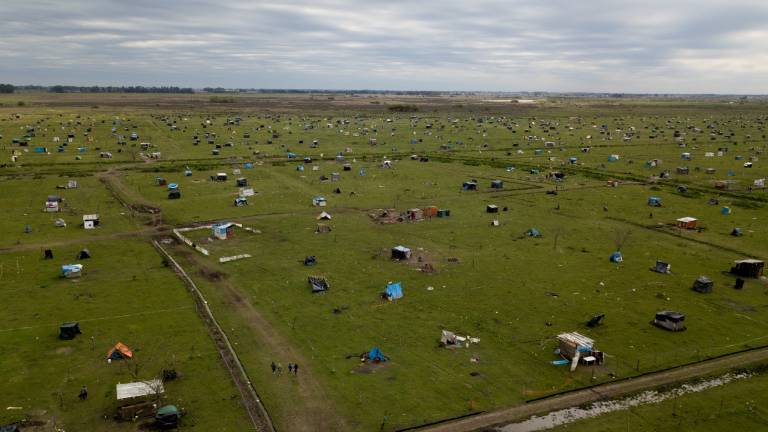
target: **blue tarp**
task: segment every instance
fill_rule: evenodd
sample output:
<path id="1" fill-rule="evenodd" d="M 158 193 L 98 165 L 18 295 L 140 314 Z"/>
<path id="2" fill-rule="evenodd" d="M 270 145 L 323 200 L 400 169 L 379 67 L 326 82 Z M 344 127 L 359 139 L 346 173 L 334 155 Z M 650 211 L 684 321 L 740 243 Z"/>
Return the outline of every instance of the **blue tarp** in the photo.
<path id="1" fill-rule="evenodd" d="M 304 171 L 305 168 L 304 165 L 298 165 L 296 168 L 297 171 Z"/>
<path id="2" fill-rule="evenodd" d="M 45 153 L 47 151 L 46 148 L 42 147 L 36 147 L 34 150 L 35 153 Z"/>
<path id="3" fill-rule="evenodd" d="M 245 163 L 244 166 L 245 169 L 251 169 L 253 168 L 253 164 L 249 162 L 247 163 Z"/>
<path id="4" fill-rule="evenodd" d="M 290 153 L 289 151 L 287 155 L 289 159 L 296 158 L 296 154 L 291 152 Z"/>
<path id="5" fill-rule="evenodd" d="M 653 206 L 660 206 L 661 204 L 661 198 L 653 196 L 648 198 L 648 205 Z"/>
<path id="6" fill-rule="evenodd" d="M 526 235 L 533 237 L 541 237 L 540 231 L 538 229 L 534 228 L 530 228 L 526 233 Z"/>
<path id="7" fill-rule="evenodd" d="M 392 282 L 387 284 L 386 293 L 387 297 L 391 300 L 398 299 L 403 297 L 403 293 L 401 285 L 401 282 Z"/>
<path id="8" fill-rule="evenodd" d="M 386 358 L 378 347 L 374 347 L 368 352 L 369 361 L 374 362 L 380 362 L 387 361 L 387 358 Z"/>
<path id="9" fill-rule="evenodd" d="M 610 262 L 612 262 L 619 263 L 623 261 L 623 257 L 621 253 L 622 252 L 617 251 L 610 255 Z"/>
<path id="10" fill-rule="evenodd" d="M 178 185 L 175 183 L 169 183 L 168 185 L 168 189 L 171 190 L 178 189 Z"/>
<path id="11" fill-rule="evenodd" d="M 70 264 L 68 265 L 62 265 L 61 268 L 61 274 L 64 276 L 75 273 L 80 273 L 83 267 L 81 264 Z"/>

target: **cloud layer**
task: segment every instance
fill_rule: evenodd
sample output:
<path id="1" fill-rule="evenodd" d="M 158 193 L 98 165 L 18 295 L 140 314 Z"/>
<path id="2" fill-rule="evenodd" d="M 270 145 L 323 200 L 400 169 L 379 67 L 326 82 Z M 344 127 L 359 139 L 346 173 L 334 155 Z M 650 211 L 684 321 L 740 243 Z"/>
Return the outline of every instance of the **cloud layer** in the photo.
<path id="1" fill-rule="evenodd" d="M 131 0 L 7 0 L 0 3 L 0 80 L 18 84 L 129 85 L 159 85 L 279 88 L 335 88 L 519 91 L 523 90 L 639 92 L 768 93 L 768 3 L 763 0 L 644 0 L 557 0 L 391 1 L 297 0 L 268 2 L 241 0 Z"/>

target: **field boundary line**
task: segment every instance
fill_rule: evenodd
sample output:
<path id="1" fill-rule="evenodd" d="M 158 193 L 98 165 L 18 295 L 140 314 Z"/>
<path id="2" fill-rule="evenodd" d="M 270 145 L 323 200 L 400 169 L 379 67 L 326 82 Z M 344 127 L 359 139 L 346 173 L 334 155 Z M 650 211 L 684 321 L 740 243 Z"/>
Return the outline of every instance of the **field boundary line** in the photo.
<path id="1" fill-rule="evenodd" d="M 211 311 L 205 298 L 196 285 L 180 265 L 157 241 L 153 239 L 152 244 L 172 266 L 177 275 L 182 279 L 195 300 L 198 312 L 206 325 L 224 363 L 240 392 L 243 404 L 249 416 L 255 430 L 262 432 L 275 432 L 275 428 L 252 383 L 228 338 Z"/>

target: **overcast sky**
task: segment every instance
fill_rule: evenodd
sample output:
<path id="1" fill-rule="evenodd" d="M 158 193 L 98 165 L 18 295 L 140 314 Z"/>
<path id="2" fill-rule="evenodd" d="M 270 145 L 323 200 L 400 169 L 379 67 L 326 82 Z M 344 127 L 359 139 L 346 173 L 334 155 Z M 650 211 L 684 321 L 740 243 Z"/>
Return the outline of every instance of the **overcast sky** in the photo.
<path id="1" fill-rule="evenodd" d="M 385 1 L 349 0 L 241 1 L 221 0 L 0 0 L 0 81 L 21 84 L 224 86 L 222 87 L 439 90 L 668 92 L 768 94 L 768 0 L 389 0 Z"/>

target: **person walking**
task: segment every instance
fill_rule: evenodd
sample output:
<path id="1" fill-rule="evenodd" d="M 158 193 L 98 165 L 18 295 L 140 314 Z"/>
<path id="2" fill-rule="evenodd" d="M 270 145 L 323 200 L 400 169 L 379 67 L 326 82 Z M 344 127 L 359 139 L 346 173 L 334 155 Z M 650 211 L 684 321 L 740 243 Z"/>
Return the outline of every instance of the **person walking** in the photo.
<path id="1" fill-rule="evenodd" d="M 289 375 L 292 371 L 293 373 L 293 363 L 289 363 L 288 366 Z"/>
<path id="2" fill-rule="evenodd" d="M 297 375 L 298 371 L 298 364 L 294 364 L 293 367 L 293 371 L 295 376 Z"/>
<path id="3" fill-rule="evenodd" d="M 273 374 L 275 374 L 277 367 L 277 366 L 273 360 L 271 363 L 271 369 Z"/>
<path id="4" fill-rule="evenodd" d="M 88 392 L 87 387 L 83 385 L 80 390 L 79 395 L 80 400 L 86 400 L 88 396 Z"/>

